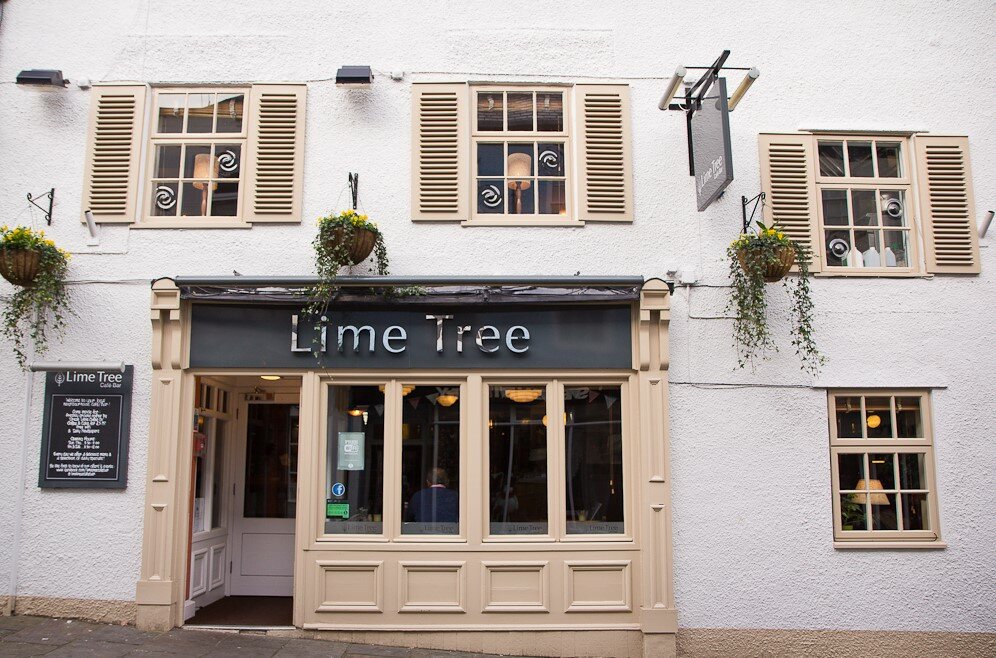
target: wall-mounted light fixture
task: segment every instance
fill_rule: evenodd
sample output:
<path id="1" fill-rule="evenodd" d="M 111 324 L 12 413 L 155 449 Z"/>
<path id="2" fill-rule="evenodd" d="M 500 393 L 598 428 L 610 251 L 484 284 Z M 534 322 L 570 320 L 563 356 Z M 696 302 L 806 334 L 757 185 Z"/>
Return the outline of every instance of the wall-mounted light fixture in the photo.
<path id="1" fill-rule="evenodd" d="M 678 66 L 674 74 L 670 80 L 667 88 L 659 103 L 659 110 L 667 110 L 670 103 L 681 86 L 687 73 L 686 67 L 682 66 Z"/>
<path id="2" fill-rule="evenodd" d="M 69 80 L 64 79 L 63 75 L 61 70 L 45 70 L 34 69 L 21 71 L 16 77 L 16 83 L 20 85 L 28 85 L 37 86 L 43 88 L 64 88 L 69 85 Z"/>
<path id="3" fill-rule="evenodd" d="M 373 80 L 373 74 L 370 66 L 341 66 L 336 73 L 336 85 L 343 86 L 354 87 L 370 85 Z"/>
<path id="4" fill-rule="evenodd" d="M 979 238 L 985 237 L 994 218 L 994 211 L 990 210 L 986 214 L 979 227 Z"/>
<path id="5" fill-rule="evenodd" d="M 729 99 L 728 107 L 729 111 L 733 111 L 746 93 L 753 83 L 760 75 L 759 70 L 755 67 L 751 67 L 737 88 Z"/>

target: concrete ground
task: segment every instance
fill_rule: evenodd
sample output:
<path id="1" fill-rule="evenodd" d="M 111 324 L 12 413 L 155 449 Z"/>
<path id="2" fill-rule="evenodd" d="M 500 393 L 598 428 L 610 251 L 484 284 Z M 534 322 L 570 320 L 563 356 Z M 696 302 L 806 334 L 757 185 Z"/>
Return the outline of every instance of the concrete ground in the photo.
<path id="1" fill-rule="evenodd" d="M 226 657 L 239 658 L 272 657 L 381 658 L 385 657 L 416 658 L 497 658 L 497 656 L 440 650 L 412 649 L 315 640 L 270 637 L 257 634 L 231 633 L 176 629 L 163 633 L 143 632 L 129 626 L 97 624 L 73 620 L 26 616 L 0 617 L 0 657 L 43 656 L 68 658 L 134 656 L 157 654 L 161 655 Z"/>

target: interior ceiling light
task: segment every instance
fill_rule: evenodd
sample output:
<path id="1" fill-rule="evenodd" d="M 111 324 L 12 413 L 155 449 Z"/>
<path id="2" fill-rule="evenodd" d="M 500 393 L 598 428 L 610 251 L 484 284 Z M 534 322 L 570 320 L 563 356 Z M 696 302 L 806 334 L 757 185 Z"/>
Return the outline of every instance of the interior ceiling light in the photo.
<path id="1" fill-rule="evenodd" d="M 867 417 L 867 426 L 872 429 L 878 428 L 881 424 L 881 417 L 877 414 L 872 414 Z"/>
<path id="2" fill-rule="evenodd" d="M 517 403 L 526 403 L 534 401 L 542 395 L 543 391 L 538 388 L 510 388 L 505 391 L 504 396 Z"/>
<path id="3" fill-rule="evenodd" d="M 276 381 L 281 379 L 282 377 L 278 375 L 261 375 L 260 378 L 267 381 Z"/>
<path id="4" fill-rule="evenodd" d="M 364 415 L 364 409 L 358 407 L 354 408 L 348 410 L 347 412 L 350 416 L 357 417 Z"/>
<path id="5" fill-rule="evenodd" d="M 440 394 L 437 398 L 437 402 L 444 407 L 449 407 L 458 401 L 458 396 L 453 394 Z"/>
<path id="6" fill-rule="evenodd" d="M 371 84 L 373 80 L 373 74 L 370 66 L 354 65 L 340 67 L 337 71 L 335 81 L 337 86 L 354 87 L 366 86 Z"/>
<path id="7" fill-rule="evenodd" d="M 28 85 L 52 88 L 64 88 L 69 85 L 69 81 L 63 78 L 62 70 L 47 70 L 34 69 L 21 71 L 16 77 L 16 83 L 20 85 Z"/>
<path id="8" fill-rule="evenodd" d="M 416 385 L 402 385 L 402 392 L 403 396 L 409 395 L 414 389 Z M 381 393 L 385 392 L 386 386 L 384 385 L 379 385 L 378 389 Z"/>

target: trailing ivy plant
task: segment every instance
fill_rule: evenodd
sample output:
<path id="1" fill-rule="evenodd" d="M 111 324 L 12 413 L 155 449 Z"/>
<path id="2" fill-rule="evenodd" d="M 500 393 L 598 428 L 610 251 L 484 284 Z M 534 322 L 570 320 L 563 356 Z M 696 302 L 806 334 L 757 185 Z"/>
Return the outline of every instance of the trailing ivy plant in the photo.
<path id="1" fill-rule="evenodd" d="M 743 234 L 727 248 L 732 286 L 727 311 L 734 312 L 734 338 L 738 353 L 738 367 L 753 366 L 759 357 L 764 359 L 768 350 L 779 351 L 767 321 L 768 300 L 766 294 L 765 273 L 769 266 L 778 264 L 785 249 L 791 249 L 799 266 L 799 276 L 783 278 L 783 286 L 790 297 L 791 343 L 800 359 L 802 370 L 816 375 L 827 360 L 818 350 L 814 339 L 813 314 L 808 263 L 811 254 L 808 248 L 791 240 L 781 231 L 758 222 L 758 231 L 753 234 Z"/>
<path id="2" fill-rule="evenodd" d="M 69 295 L 65 282 L 70 254 L 56 247 L 53 241 L 46 238 L 43 231 L 36 232 L 24 226 L 12 228 L 3 225 L 0 229 L 0 248 L 8 254 L 13 254 L 19 251 L 35 251 L 41 256 L 38 274 L 30 284 L 22 287 L 3 303 L 3 336 L 12 344 L 17 363 L 24 369 L 28 354 L 28 342 L 33 342 L 35 352 L 41 354 L 47 350 L 50 332 L 63 333 L 68 313 Z"/>

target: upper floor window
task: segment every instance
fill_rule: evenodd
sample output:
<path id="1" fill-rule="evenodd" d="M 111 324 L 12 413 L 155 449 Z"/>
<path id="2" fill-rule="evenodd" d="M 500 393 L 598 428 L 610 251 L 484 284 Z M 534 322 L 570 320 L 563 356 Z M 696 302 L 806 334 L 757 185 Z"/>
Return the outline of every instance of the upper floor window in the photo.
<path id="1" fill-rule="evenodd" d="M 243 178 L 243 157 L 246 147 L 246 131 L 244 112 L 248 89 L 181 92 L 162 90 L 155 92 L 155 120 L 151 143 L 151 169 L 147 216 L 151 218 L 204 217 L 239 218 Z"/>

